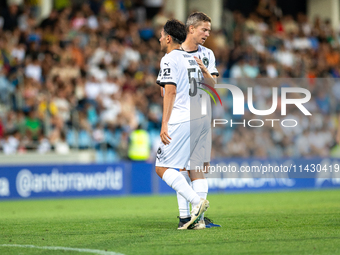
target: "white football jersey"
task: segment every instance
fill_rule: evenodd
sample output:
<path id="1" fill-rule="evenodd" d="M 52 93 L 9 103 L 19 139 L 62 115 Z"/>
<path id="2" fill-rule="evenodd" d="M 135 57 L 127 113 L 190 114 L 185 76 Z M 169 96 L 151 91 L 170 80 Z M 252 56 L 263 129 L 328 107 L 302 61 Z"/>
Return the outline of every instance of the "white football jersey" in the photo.
<path id="1" fill-rule="evenodd" d="M 160 71 L 156 83 L 163 87 L 167 84 L 171 84 L 176 86 L 176 97 L 171 115 L 169 120 L 169 124 L 175 124 L 199 118 L 202 116 L 200 115 L 201 103 L 199 93 L 197 87 L 194 86 L 194 79 L 197 81 L 202 76 L 202 72 L 193 56 L 182 50 L 176 49 L 165 55 L 161 60 Z"/>
<path id="2" fill-rule="evenodd" d="M 194 51 L 188 51 L 189 54 L 198 58 L 202 60 L 203 63 L 208 70 L 211 75 L 216 75 L 218 78 L 219 74 L 216 68 L 215 57 L 213 51 L 201 45 L 198 45 L 198 49 Z M 209 95 L 206 96 L 207 102 L 207 113 L 209 121 L 211 121 L 211 100 Z M 201 90 L 200 90 L 200 94 L 207 93 Z M 206 88 L 208 87 L 200 86 L 208 90 L 210 90 Z"/>
<path id="3" fill-rule="evenodd" d="M 218 70 L 216 68 L 215 57 L 213 51 L 201 45 L 198 45 L 198 49 L 194 51 L 186 52 L 193 56 L 195 56 L 200 59 L 201 59 L 203 63 L 208 70 L 211 75 L 214 75 L 219 76 Z"/>

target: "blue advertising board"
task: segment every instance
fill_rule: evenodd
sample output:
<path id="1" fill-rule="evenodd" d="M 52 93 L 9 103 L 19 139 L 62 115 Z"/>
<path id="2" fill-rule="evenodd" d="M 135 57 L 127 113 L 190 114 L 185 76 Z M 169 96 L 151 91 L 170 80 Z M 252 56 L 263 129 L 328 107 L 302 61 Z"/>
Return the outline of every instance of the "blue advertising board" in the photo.
<path id="1" fill-rule="evenodd" d="M 129 170 L 125 164 L 117 164 L 113 165 L 52 165 L 18 166 L 4 166 L 0 167 L 0 198 L 32 198 L 55 197 L 95 196 L 98 195 L 120 195 L 129 193 L 129 182 L 128 178 Z"/>
<path id="2" fill-rule="evenodd" d="M 299 159 L 300 158 L 272 159 L 237 159 L 233 158 L 231 159 L 222 159 L 211 162 L 211 167 L 210 171 L 215 171 L 214 175 L 207 175 L 209 189 L 209 193 L 256 191 L 291 190 L 306 189 L 340 188 L 340 163 L 339 159 L 323 158 Z M 164 182 L 160 180 L 159 187 L 159 193 L 169 193 L 174 191 Z M 231 167 L 235 168 L 236 173 L 232 173 L 223 171 L 223 167 L 227 169 Z M 248 172 L 241 172 L 242 168 L 251 170 Z M 283 169 L 288 169 L 287 173 Z M 252 168 L 256 169 L 254 172 Z M 213 178 L 208 177 L 213 176 Z"/>
<path id="3" fill-rule="evenodd" d="M 209 186 L 209 191 L 219 191 L 256 190 L 271 190 L 294 189 L 312 189 L 336 187 L 340 188 L 340 162 L 338 159 L 324 158 L 298 159 L 300 158 L 289 158 L 285 159 L 228 159 L 216 160 L 211 164 L 214 166 L 232 166 L 236 168 L 237 173 L 230 176 L 238 178 L 230 178 L 226 172 L 219 171 L 220 178 L 208 178 Z M 245 172 L 245 169 L 250 170 Z"/>
<path id="4" fill-rule="evenodd" d="M 147 194 L 166 194 L 175 192 L 154 172 L 154 163 L 139 163 L 123 162 L 115 164 L 59 165 L 36 165 L 14 166 L 0 166 L 0 200 L 7 199 L 16 199 L 66 197 L 95 196 L 113 196 Z M 228 176 L 225 172 L 221 171 L 214 175 L 214 178 L 208 178 L 209 188 L 210 193 L 253 191 L 275 190 L 340 188 L 340 177 L 339 172 L 334 170 L 340 162 L 336 159 L 312 158 L 314 159 L 281 159 L 273 160 L 251 159 L 226 159 L 216 160 L 210 164 L 214 167 L 232 166 L 236 169 L 261 167 L 262 171 L 266 165 L 266 173 L 239 172 L 236 178 Z M 272 172 L 268 171 L 269 164 L 273 169 L 285 166 L 290 167 L 290 172 Z M 327 165 L 328 170 L 321 170 Z M 332 168 L 333 172 L 328 169 Z"/>

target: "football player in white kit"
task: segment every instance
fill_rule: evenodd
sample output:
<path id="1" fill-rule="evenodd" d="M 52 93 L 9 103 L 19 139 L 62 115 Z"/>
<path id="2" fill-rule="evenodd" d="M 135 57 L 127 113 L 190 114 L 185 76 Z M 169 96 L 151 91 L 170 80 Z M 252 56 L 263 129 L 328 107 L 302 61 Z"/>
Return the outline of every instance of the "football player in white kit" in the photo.
<path id="1" fill-rule="evenodd" d="M 215 57 L 213 51 L 203 46 L 202 46 L 210 34 L 211 28 L 211 19 L 205 14 L 201 12 L 193 12 L 187 19 L 186 25 L 187 37 L 185 41 L 181 46 L 182 49 L 194 57 L 199 65 L 202 71 L 205 83 L 212 85 L 214 85 L 215 81 L 219 74 L 215 65 Z M 210 96 L 207 97 L 207 114 L 204 118 L 205 126 L 209 131 L 207 136 L 201 136 L 198 146 L 196 148 L 203 146 L 204 150 L 194 150 L 190 164 L 183 171 L 181 168 L 181 173 L 186 179 L 188 183 L 192 185 L 193 189 L 202 198 L 206 199 L 208 191 L 208 183 L 204 176 L 204 172 L 190 171 L 189 175 L 187 170 L 195 170 L 198 165 L 204 169 L 208 169 L 210 162 L 212 141 L 211 140 L 211 107 Z M 190 204 L 177 192 L 178 203 L 180 216 L 179 217 L 180 220 L 178 226 L 180 227 L 190 220 Z M 200 222 L 197 224 L 196 229 L 216 227 L 222 227 L 202 215 Z M 193 160 L 193 159 L 202 159 L 201 163 Z"/>
<path id="2" fill-rule="evenodd" d="M 190 106 L 197 104 L 195 107 L 200 107 L 200 100 L 199 95 L 192 99 L 189 94 L 190 88 L 190 84 L 188 74 L 188 69 L 195 71 L 191 73 L 197 79 L 200 71 L 200 69 L 194 58 L 181 49 L 180 51 L 180 46 L 186 37 L 185 25 L 177 20 L 169 20 L 164 26 L 161 32 L 161 38 L 159 39 L 162 51 L 166 53 L 161 61 L 160 72 L 157 79 L 157 83 L 164 88 L 163 109 L 162 125 L 160 136 L 161 139 L 156 158 L 156 173 L 171 187 L 185 199 L 192 204 L 192 210 L 190 215 L 191 219 L 178 229 L 186 229 L 196 225 L 202 214 L 206 211 L 209 206 L 208 200 L 202 198 L 193 190 L 179 170 L 185 168 L 188 163 L 191 154 L 199 139 L 201 133 L 203 120 L 200 115 L 194 116 L 190 115 Z M 193 133 L 189 128 L 192 124 L 195 128 Z M 189 143 L 194 141 L 194 145 Z"/>

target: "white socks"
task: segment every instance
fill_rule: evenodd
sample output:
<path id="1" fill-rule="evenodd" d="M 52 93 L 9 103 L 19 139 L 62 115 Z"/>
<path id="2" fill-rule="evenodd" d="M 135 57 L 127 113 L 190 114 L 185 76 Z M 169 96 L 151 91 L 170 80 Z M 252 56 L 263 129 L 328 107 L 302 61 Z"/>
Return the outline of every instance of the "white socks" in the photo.
<path id="1" fill-rule="evenodd" d="M 192 187 L 195 192 L 202 198 L 206 199 L 207 198 L 208 188 L 208 183 L 206 179 L 197 179 L 192 182 Z"/>
<path id="2" fill-rule="evenodd" d="M 193 190 L 202 198 L 206 199 L 207 198 L 208 188 L 208 183 L 206 179 L 196 179 L 198 180 L 194 180 L 192 183 Z M 201 220 L 205 219 L 204 218 L 204 212 L 201 217 Z"/>
<path id="3" fill-rule="evenodd" d="M 183 175 L 174 169 L 170 168 L 168 168 L 164 173 L 162 179 L 171 187 L 175 190 L 194 206 L 195 206 L 200 203 L 200 198 L 198 194 L 194 191 L 188 183 Z"/>
<path id="4" fill-rule="evenodd" d="M 181 195 L 177 192 L 177 198 L 178 202 L 179 214 L 180 218 L 185 218 L 190 217 L 190 205 L 188 201 Z M 189 185 L 191 185 L 191 181 L 188 175 L 188 172 L 186 171 L 181 171 L 180 173 L 183 175 Z M 198 195 L 200 196 L 199 193 Z"/>
<path id="5" fill-rule="evenodd" d="M 192 184 L 192 188 L 197 194 L 200 198 L 204 198 L 205 199 L 207 198 L 208 188 L 208 183 L 206 179 L 198 179 L 192 182 L 191 181 L 188 175 L 188 171 L 181 171 L 180 173 L 183 175 L 189 185 Z M 177 192 L 178 207 L 179 209 L 180 218 L 183 218 L 190 217 L 190 206 L 188 202 L 181 194 Z M 204 216 L 202 214 L 202 220 Z"/>

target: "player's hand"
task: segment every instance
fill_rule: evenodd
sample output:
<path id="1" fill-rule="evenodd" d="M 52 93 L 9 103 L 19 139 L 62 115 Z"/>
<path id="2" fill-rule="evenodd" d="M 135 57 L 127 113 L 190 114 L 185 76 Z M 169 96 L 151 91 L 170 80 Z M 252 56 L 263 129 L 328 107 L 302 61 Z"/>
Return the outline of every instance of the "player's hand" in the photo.
<path id="1" fill-rule="evenodd" d="M 164 145 L 170 144 L 171 137 L 169 136 L 168 131 L 168 125 L 166 124 L 162 124 L 161 130 L 160 134 L 161 140 L 162 141 Z"/>
<path id="2" fill-rule="evenodd" d="M 339 144 L 340 146 L 340 130 L 337 131 L 336 140 L 337 144 Z"/>
<path id="3" fill-rule="evenodd" d="M 201 59 L 200 59 L 195 56 L 194 57 L 196 61 L 203 73 L 208 73 L 208 70 L 203 63 Z"/>

